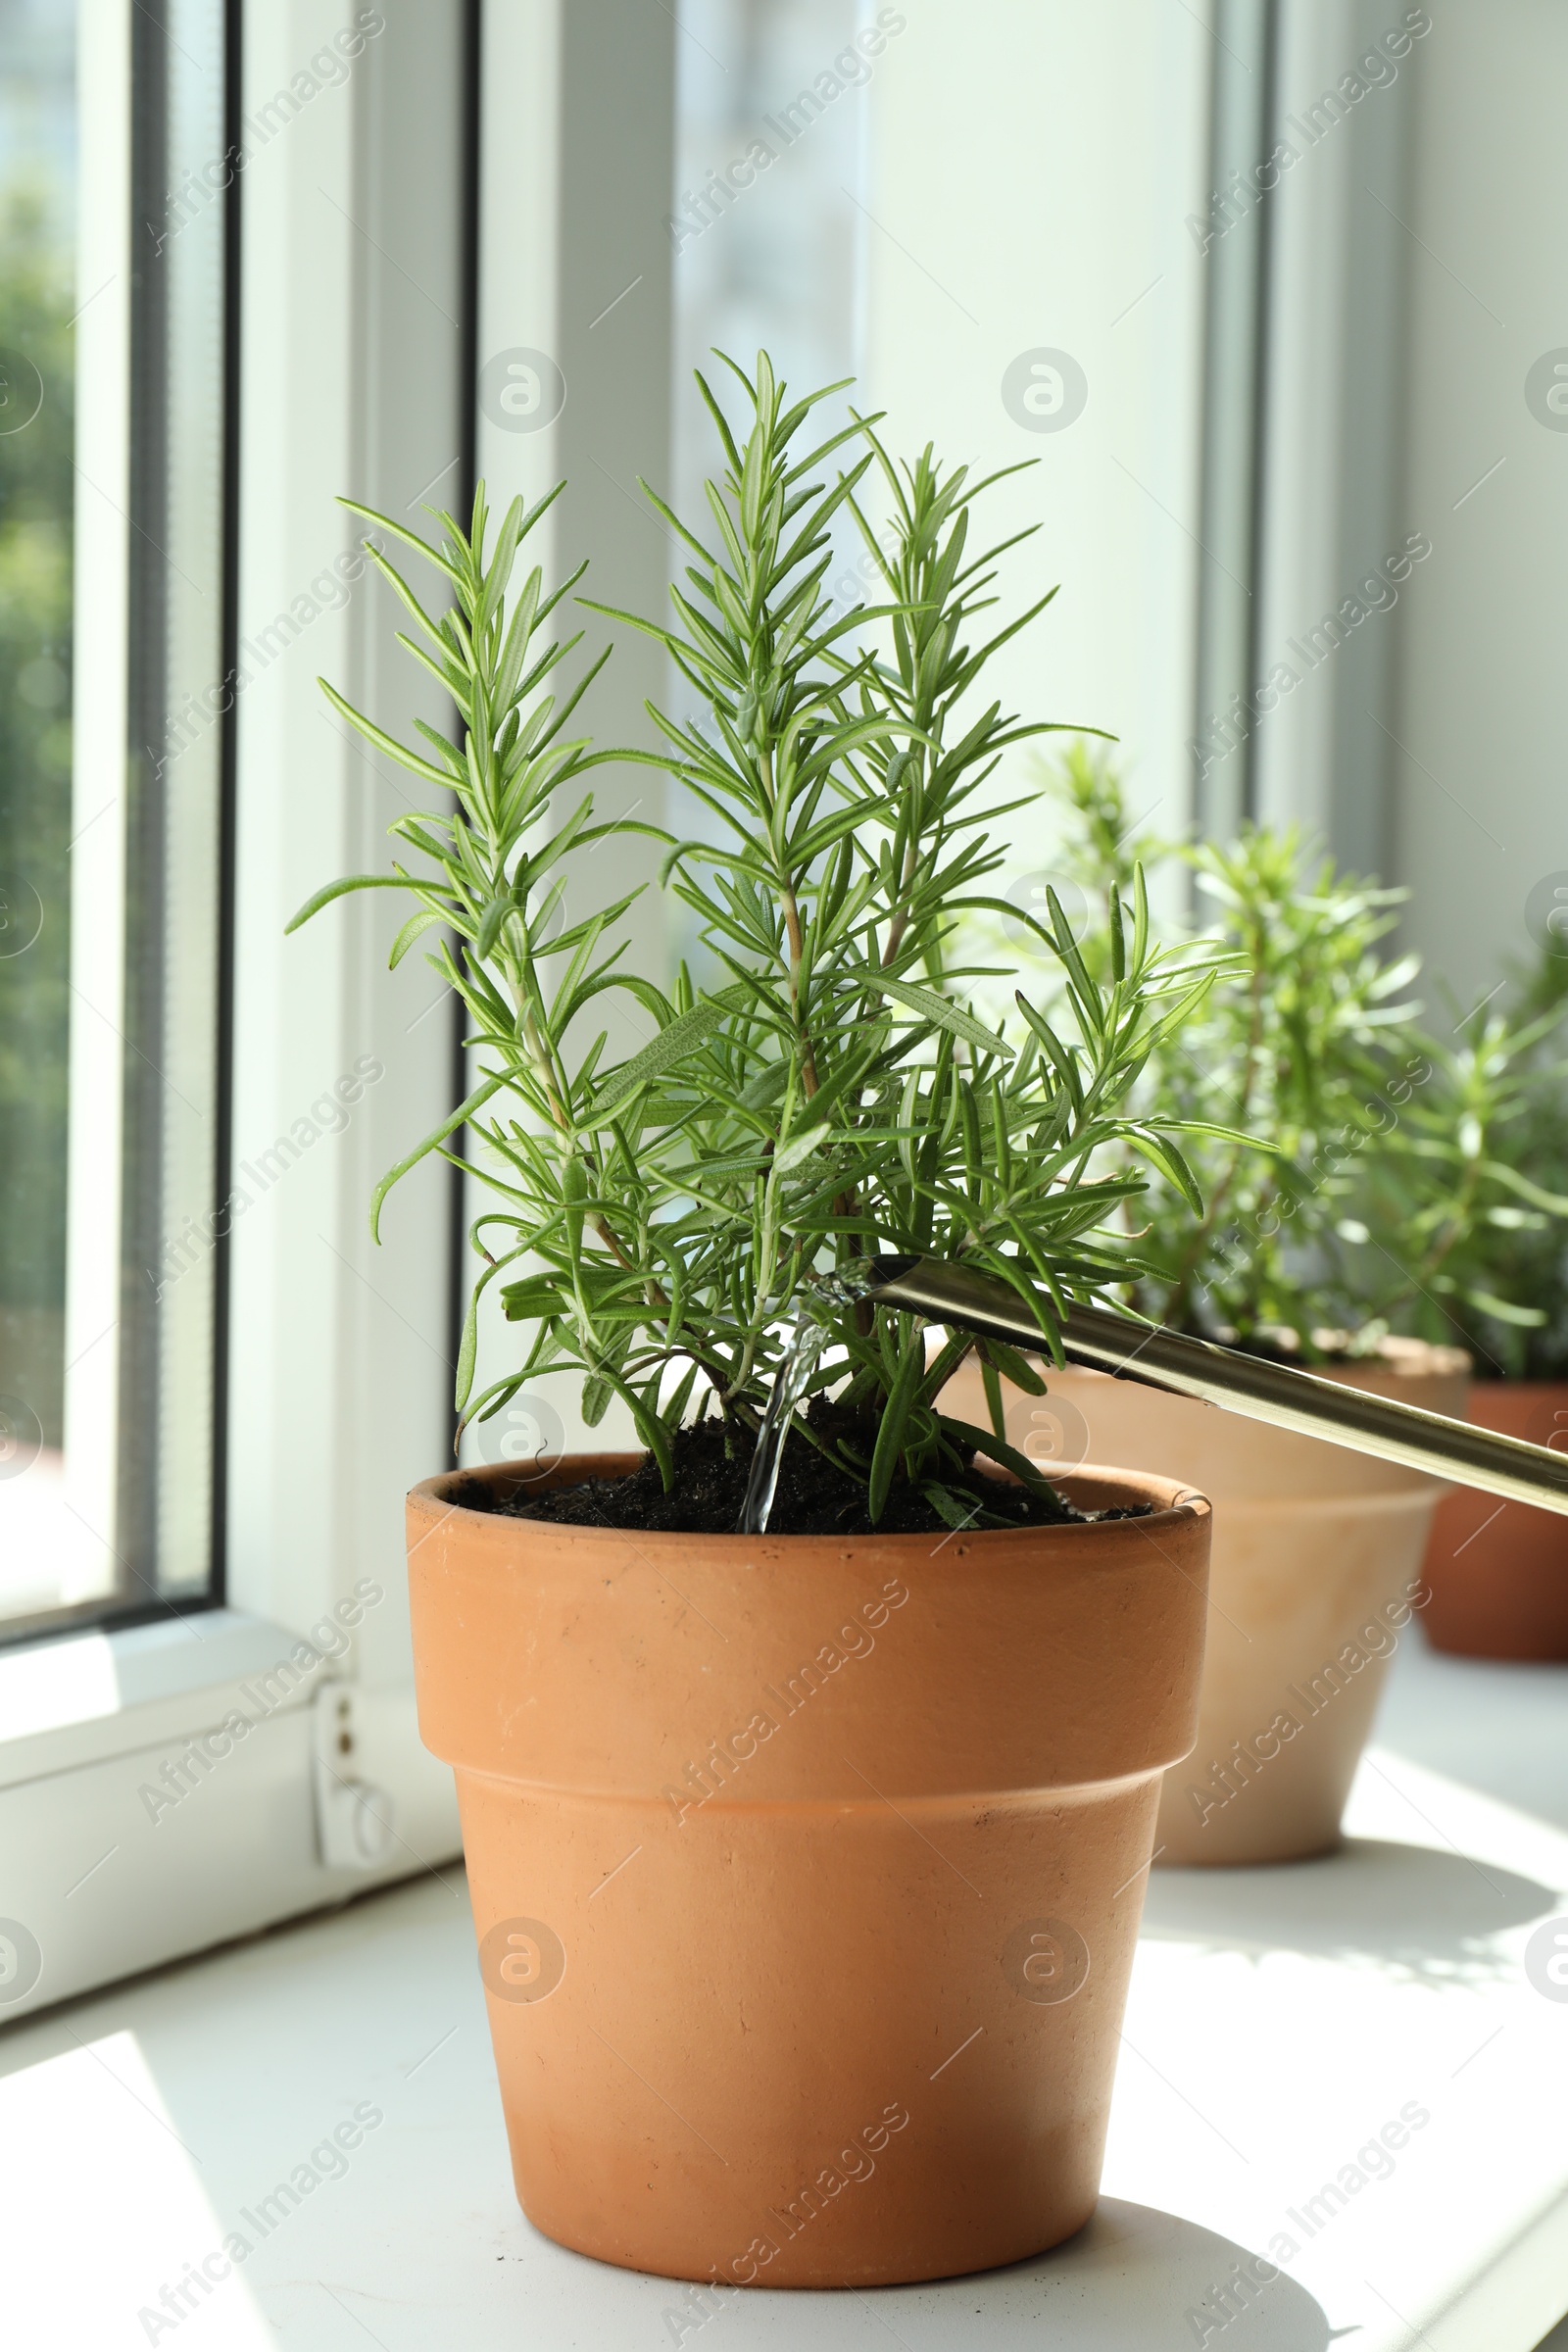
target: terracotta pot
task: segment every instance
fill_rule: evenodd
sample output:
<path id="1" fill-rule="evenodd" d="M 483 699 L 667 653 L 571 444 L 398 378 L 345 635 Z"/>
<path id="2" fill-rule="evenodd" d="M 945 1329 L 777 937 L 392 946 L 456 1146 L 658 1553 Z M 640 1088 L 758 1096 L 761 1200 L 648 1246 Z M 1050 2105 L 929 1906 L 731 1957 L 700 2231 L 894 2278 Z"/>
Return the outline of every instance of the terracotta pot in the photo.
<path id="1" fill-rule="evenodd" d="M 1433 1595 L 1423 1620 L 1428 1638 L 1438 1649 L 1470 1656 L 1520 1661 L 1568 1661 L 1568 1519 L 1522 1503 L 1505 1503 L 1468 1487 L 1446 1494 L 1437 1512 L 1423 1571 Z M 1468 1417 L 1482 1426 L 1542 1445 L 1568 1446 L 1568 1383 L 1477 1382 L 1470 1391 Z"/>
<path id="2" fill-rule="evenodd" d="M 1046 1467 L 1083 1455 L 1195 1483 L 1211 1498 L 1214 1514 L 1209 1624 L 1195 1753 L 1166 1781 L 1156 1831 L 1156 1858 L 1165 1865 L 1263 1863 L 1300 1858 L 1332 1848 L 1399 1627 L 1421 1599 L 1419 1573 L 1441 1486 L 1437 1482 L 1333 1446 L 1094 1372 L 1049 1373 L 1050 1395 L 1039 1400 L 1007 1389 L 1008 1435 Z M 1468 1360 L 1460 1351 L 1391 1342 L 1392 1357 L 1334 1376 L 1448 1414 L 1462 1414 Z M 988 1423 L 978 1370 L 970 1365 L 945 1394 L 951 1409 L 971 1422 Z"/>
<path id="3" fill-rule="evenodd" d="M 1029 2256 L 1077 2231 L 1095 2206 L 1121 2019 L 1162 1774 L 1194 1740 L 1210 1518 L 1204 1498 L 1161 1478 L 1089 1472 L 1063 1483 L 1085 1508 L 1141 1500 L 1152 1516 L 1055 1529 L 872 1539 L 692 1537 L 562 1528 L 462 1507 L 463 1477 L 427 1481 L 409 1498 L 410 1569 L 421 1736 L 456 1770 L 480 1956 L 519 2201 L 541 2230 L 578 2251 L 649 2272 L 741 2285 L 865 2285 L 957 2275 Z M 567 1457 L 556 1480 L 625 1472 L 630 1457 Z"/>

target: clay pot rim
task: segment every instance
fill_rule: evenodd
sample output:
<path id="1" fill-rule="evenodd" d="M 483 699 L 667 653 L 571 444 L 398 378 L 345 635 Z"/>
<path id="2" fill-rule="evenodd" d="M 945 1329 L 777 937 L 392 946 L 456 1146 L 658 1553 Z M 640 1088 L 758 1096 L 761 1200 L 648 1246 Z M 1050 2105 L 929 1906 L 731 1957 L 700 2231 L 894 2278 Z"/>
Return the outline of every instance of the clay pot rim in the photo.
<path id="1" fill-rule="evenodd" d="M 787 1548 L 793 1557 L 840 1558 L 848 1546 L 923 1544 L 930 1532 L 843 1535 L 695 1535 L 691 1532 L 539 1522 L 472 1508 L 448 1499 L 452 1486 L 473 1480 L 500 1486 L 511 1476 L 506 1465 L 487 1464 L 441 1473 L 422 1481 L 410 1491 L 407 1502 L 437 1526 L 452 1517 L 500 1533 L 529 1530 L 595 1547 L 629 1544 L 677 1552 L 700 1543 Z M 1152 1539 L 1184 1518 L 1213 1514 L 1209 1498 L 1197 1487 L 1152 1473 L 1084 1463 L 1053 1482 L 1069 1490 L 1084 1484 L 1113 1489 L 1102 1503 L 1136 1498 L 1157 1506 L 1142 1519 L 994 1529 L 952 1530 L 954 1552 L 980 1544 L 991 1557 L 1005 1557 L 1008 1549 L 1035 1552 L 1043 1538 L 1054 1544 L 1102 1542 L 1132 1526 Z M 563 1455 L 540 1480 L 526 1482 L 546 1493 L 556 1486 L 581 1482 L 584 1465 L 619 1465 L 627 1472 L 643 1459 L 642 1453 L 607 1452 Z M 587 1473 L 604 1476 L 603 1466 Z"/>
<path id="2" fill-rule="evenodd" d="M 1478 1371 L 1472 1377 L 1472 1387 L 1483 1392 L 1537 1393 L 1544 1395 L 1568 1393 L 1568 1375 L 1551 1379 L 1525 1378 L 1515 1379 L 1511 1376 L 1484 1374 Z"/>
<path id="3" fill-rule="evenodd" d="M 1436 1488 L 1439 1499 L 1452 1490 L 1455 1481 L 1440 1480 L 1425 1473 L 1412 1473 L 1407 1484 L 1368 1490 L 1344 1489 L 1329 1493 L 1275 1489 L 1251 1495 L 1228 1495 L 1223 1504 L 1227 1522 L 1248 1511 L 1303 1516 L 1394 1512 L 1408 1509 L 1412 1503 L 1431 1502 Z"/>

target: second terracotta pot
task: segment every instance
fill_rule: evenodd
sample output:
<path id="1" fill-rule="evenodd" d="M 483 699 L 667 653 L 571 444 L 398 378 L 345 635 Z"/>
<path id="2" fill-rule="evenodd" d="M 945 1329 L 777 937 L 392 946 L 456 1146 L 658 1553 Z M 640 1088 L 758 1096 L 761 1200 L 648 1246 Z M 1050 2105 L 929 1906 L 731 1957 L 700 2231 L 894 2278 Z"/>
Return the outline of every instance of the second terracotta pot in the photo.
<path id="1" fill-rule="evenodd" d="M 1009 1437 L 1045 1468 L 1086 1458 L 1191 1480 L 1211 1497 L 1214 1521 L 1207 1645 L 1196 1749 L 1165 1781 L 1155 1837 L 1156 1860 L 1163 1864 L 1251 1864 L 1298 1859 L 1332 1848 L 1398 1632 L 1424 1598 L 1420 1568 L 1442 1487 L 1436 1481 L 1342 1448 L 1093 1371 L 1051 1372 L 1045 1399 L 1006 1390 Z M 1462 1415 L 1469 1358 L 1457 1350 L 1391 1341 L 1387 1358 L 1333 1375 L 1433 1411 Z M 943 1396 L 948 1409 L 983 1426 L 988 1420 L 978 1370 L 967 1366 Z"/>
<path id="2" fill-rule="evenodd" d="M 1427 1637 L 1438 1650 L 1504 1661 L 1568 1662 L 1568 1521 L 1560 1515 L 1460 1487 L 1446 1495 L 1436 1514 L 1424 1570 L 1432 1595 L 1424 1619 Z M 1568 1383 L 1476 1381 L 1470 1390 L 1468 1417 L 1478 1425 L 1560 1450 L 1568 1445 Z"/>
<path id="3" fill-rule="evenodd" d="M 456 1768 L 479 1953 L 519 2200 L 538 2228 L 566 2245 L 620 2265 L 725 2285 L 857 2286 L 949 2276 L 1019 2260 L 1077 2231 L 1096 2204 L 1112 2077 L 1162 1773 L 1192 1745 L 1203 1633 L 1209 1506 L 1172 1481 L 1095 1472 L 1064 1482 L 1081 1505 L 1143 1502 L 1148 1516 L 1043 1530 L 867 1539 L 692 1537 L 554 1526 L 477 1509 L 467 1478 L 434 1479 L 409 1497 L 410 1570 L 420 1727 L 427 1745 Z M 631 1466 L 600 1456 L 562 1462 L 560 1482 Z"/>

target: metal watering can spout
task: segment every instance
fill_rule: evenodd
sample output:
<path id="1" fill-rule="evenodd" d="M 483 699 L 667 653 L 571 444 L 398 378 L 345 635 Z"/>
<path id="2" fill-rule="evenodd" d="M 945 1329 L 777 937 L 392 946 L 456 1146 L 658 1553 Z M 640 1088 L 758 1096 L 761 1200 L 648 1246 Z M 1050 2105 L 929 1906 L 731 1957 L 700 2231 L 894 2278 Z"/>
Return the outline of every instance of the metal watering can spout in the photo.
<path id="1" fill-rule="evenodd" d="M 1498 1495 L 1568 1515 L 1568 1456 L 1309 1373 L 1098 1307 L 1074 1304 L 1061 1325 L 1062 1348 L 1069 1362 L 1139 1382 Z M 1041 1328 L 1015 1292 L 995 1278 L 954 1261 L 885 1255 L 866 1267 L 865 1293 L 877 1302 L 1038 1353 L 1044 1348 Z"/>

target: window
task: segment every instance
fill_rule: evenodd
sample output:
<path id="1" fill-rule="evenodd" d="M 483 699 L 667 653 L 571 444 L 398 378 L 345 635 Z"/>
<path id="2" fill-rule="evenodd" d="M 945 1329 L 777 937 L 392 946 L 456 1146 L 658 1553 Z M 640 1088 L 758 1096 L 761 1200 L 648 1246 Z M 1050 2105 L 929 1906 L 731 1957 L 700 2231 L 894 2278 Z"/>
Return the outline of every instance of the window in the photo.
<path id="1" fill-rule="evenodd" d="M 874 65 L 853 48 L 858 20 L 853 0 L 818 0 L 783 11 L 763 0 L 721 0 L 683 12 L 675 51 L 675 157 L 670 221 L 674 254 L 674 471 L 678 513 L 700 512 L 710 459 L 707 413 L 691 395 L 691 371 L 698 367 L 712 380 L 714 346 L 747 362 L 765 343 L 779 371 L 804 388 L 857 374 L 862 363 L 858 310 L 864 240 L 857 225 L 868 114 L 858 94 L 871 79 Z"/>
<path id="2" fill-rule="evenodd" d="M 0 1379 L 6 1434 L 0 1615 L 11 1634 L 206 1600 L 213 1592 L 218 1253 L 210 1243 L 222 1153 L 220 1039 L 224 729 L 210 690 L 221 678 L 224 623 L 225 197 L 211 184 L 224 149 L 224 37 L 220 0 L 178 0 L 134 14 L 127 87 L 96 67 L 71 0 L 11 0 L 0 19 L 4 110 L 0 135 L 7 430 L 0 437 L 3 663 L 0 840 L 7 900 L 0 1011 L 7 1047 L 0 1068 Z M 129 173 L 110 182 L 129 136 Z"/>
<path id="3" fill-rule="evenodd" d="M 65 1381 L 66 1206 L 61 1175 L 66 1150 L 70 1003 L 69 848 L 72 832 L 71 717 L 76 190 L 75 13 L 72 0 L 8 0 L 0 16 L 0 1618 L 17 1621 L 59 1600 Z"/>
<path id="4" fill-rule="evenodd" d="M 230 197 L 225 188 L 225 49 L 221 0 L 164 0 L 161 9 L 137 9 L 132 29 L 133 160 L 126 863 L 125 1044 L 115 1545 L 128 1599 L 206 1594 L 221 1567 L 215 1505 L 222 1423 L 216 1406 L 225 1150 L 221 1030 L 227 755 L 225 368 Z"/>
<path id="5" fill-rule="evenodd" d="M 449 1105 L 452 1021 L 416 957 L 389 983 L 381 910 L 353 903 L 288 940 L 285 922 L 327 875 L 383 861 L 398 781 L 332 720 L 318 674 L 405 725 L 391 598 L 368 568 L 344 493 L 413 521 L 423 499 L 462 500 L 471 375 L 466 329 L 472 10 L 318 13 L 186 0 L 0 0 L 0 184 L 33 204 L 32 243 L 9 237 L 0 270 L 6 404 L 29 358 L 47 397 L 0 455 L 0 872 L 20 953 L 0 956 L 1 1389 L 18 1396 L 0 1440 L 0 1787 L 8 1908 L 42 1955 L 34 1983 L 0 1986 L 0 2005 L 44 2003 L 441 1860 L 458 1842 L 450 1778 L 418 1747 L 409 1656 L 400 1499 L 451 1446 L 451 1185 L 412 1183 L 372 1246 L 365 1213 L 371 1185 Z"/>

